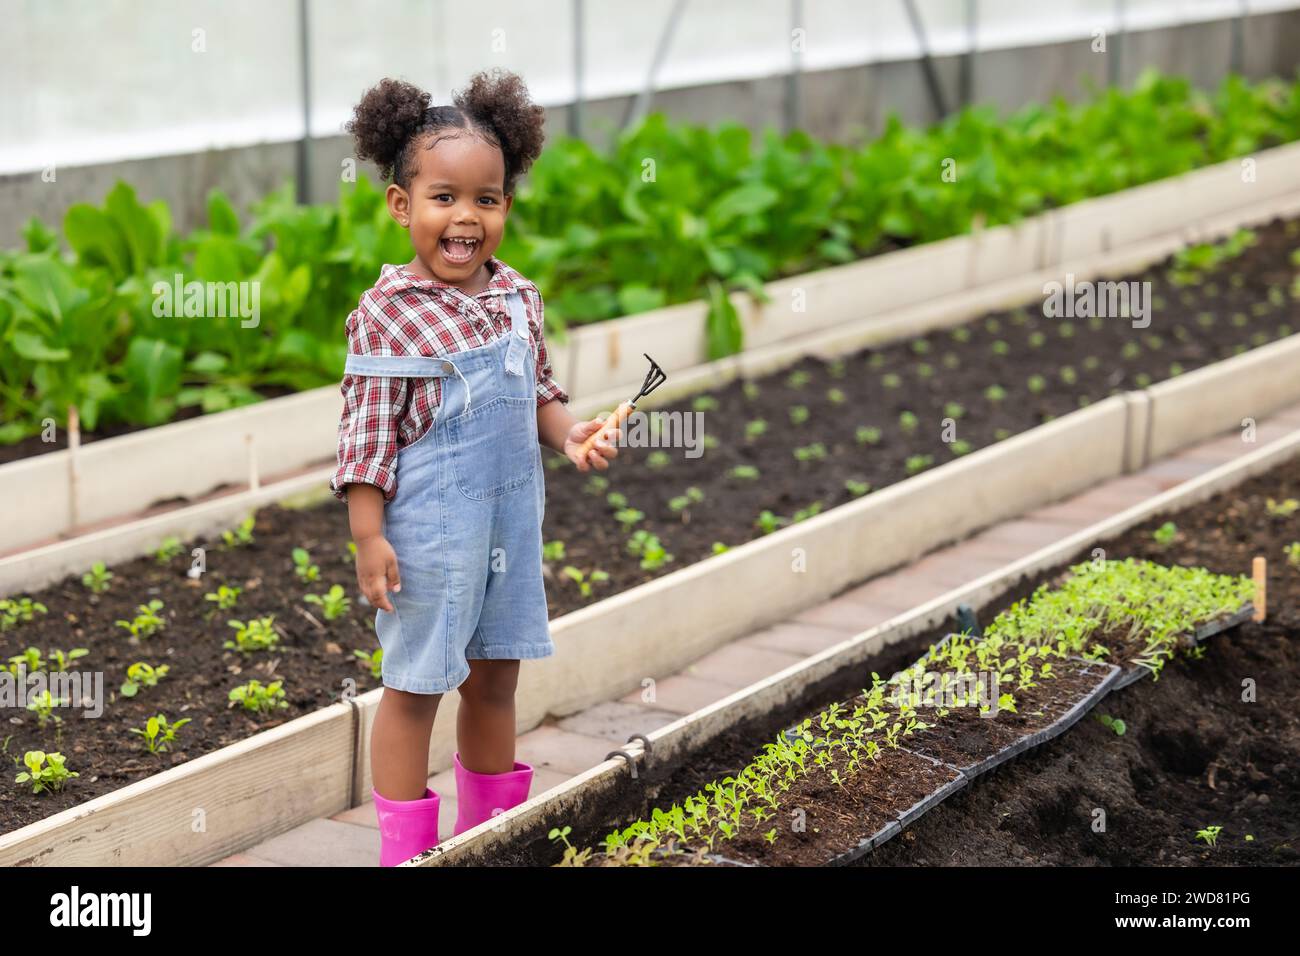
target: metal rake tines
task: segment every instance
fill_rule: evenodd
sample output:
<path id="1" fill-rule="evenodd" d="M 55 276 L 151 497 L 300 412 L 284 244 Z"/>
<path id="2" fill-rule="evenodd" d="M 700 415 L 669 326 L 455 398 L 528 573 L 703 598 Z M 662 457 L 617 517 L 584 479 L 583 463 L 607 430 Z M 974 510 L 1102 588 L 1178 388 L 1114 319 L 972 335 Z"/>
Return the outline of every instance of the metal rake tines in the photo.
<path id="1" fill-rule="evenodd" d="M 647 395 L 666 380 L 666 374 L 662 369 L 647 353 L 643 353 L 651 365 L 641 389 L 632 401 L 633 405 L 641 398 Z"/>

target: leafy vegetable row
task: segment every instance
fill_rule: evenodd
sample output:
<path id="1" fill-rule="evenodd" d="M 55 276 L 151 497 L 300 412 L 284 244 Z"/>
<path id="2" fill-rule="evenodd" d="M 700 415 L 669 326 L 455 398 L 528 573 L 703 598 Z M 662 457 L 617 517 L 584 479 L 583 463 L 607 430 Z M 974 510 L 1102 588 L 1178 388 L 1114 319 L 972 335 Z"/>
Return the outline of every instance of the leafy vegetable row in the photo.
<path id="1" fill-rule="evenodd" d="M 1107 88 L 1078 106 L 1059 99 L 1000 118 L 992 107 L 971 107 L 928 129 L 912 129 L 892 116 L 881 135 L 865 145 L 822 144 L 803 132 L 754 136 L 740 124 L 725 123 L 711 129 L 650 116 L 603 152 L 582 141 L 559 137 L 542 153 L 522 187 L 499 256 L 537 282 L 547 301 L 547 324 L 557 338 L 564 327 L 702 298 L 709 303 L 709 354 L 715 358 L 741 348 L 741 324 L 725 293 L 744 288 L 761 297 L 763 282 L 969 231 L 976 222 L 993 225 L 1300 138 L 1300 84 L 1229 77 L 1212 94 L 1196 90 L 1184 79 L 1147 72 L 1130 92 Z M 297 205 L 291 183 L 255 203 L 246 222 L 219 191 L 207 197 L 207 226 L 179 236 L 164 202 L 140 203 L 131 187 L 119 181 L 100 206 L 79 203 L 67 211 L 61 235 L 33 218 L 24 229 L 25 251 L 0 251 L 0 444 L 37 434 L 46 418 L 62 426 L 75 406 L 81 426 L 94 431 L 100 424 L 157 425 L 194 406 L 207 413 L 246 404 L 277 391 L 306 389 L 339 381 L 345 349 L 342 324 L 383 263 L 409 260 L 409 241 L 386 212 L 383 189 L 362 178 L 341 188 L 338 203 Z M 181 296 L 161 310 L 156 285 L 174 286 L 178 275 L 184 282 L 258 284 L 258 321 L 206 307 L 191 315 Z"/>

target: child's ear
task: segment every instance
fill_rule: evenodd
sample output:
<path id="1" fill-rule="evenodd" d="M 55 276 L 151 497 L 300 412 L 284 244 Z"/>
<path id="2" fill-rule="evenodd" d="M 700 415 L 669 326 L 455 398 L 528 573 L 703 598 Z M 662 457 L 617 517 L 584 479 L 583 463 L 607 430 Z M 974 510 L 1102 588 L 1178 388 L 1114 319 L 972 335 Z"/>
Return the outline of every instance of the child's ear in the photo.
<path id="1" fill-rule="evenodd" d="M 410 206 L 410 197 L 406 190 L 396 184 L 390 184 L 386 191 L 386 200 L 389 213 L 396 222 L 404 228 L 409 228 L 409 224 L 411 211 Z"/>
<path id="2" fill-rule="evenodd" d="M 514 195 L 512 194 L 505 194 L 504 201 L 505 209 L 504 214 L 508 215 L 512 206 Z"/>

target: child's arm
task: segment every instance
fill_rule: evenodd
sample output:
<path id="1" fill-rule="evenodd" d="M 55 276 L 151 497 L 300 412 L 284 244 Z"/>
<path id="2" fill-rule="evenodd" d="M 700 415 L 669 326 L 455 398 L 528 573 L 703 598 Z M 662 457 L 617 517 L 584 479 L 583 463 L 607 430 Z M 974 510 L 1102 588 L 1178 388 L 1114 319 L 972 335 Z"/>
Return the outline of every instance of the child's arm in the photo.
<path id="1" fill-rule="evenodd" d="M 382 533 L 385 501 L 391 499 L 396 491 L 395 461 L 397 453 L 397 432 L 409 392 L 407 380 L 345 374 L 341 388 L 344 398 L 337 453 L 338 464 L 330 484 L 335 496 L 347 500 L 352 538 L 357 548 L 356 571 L 359 588 L 372 605 L 392 612 L 387 590 L 400 590 L 396 555 Z M 373 305 L 367 292 L 347 321 L 348 352 L 356 354 L 381 354 L 390 347 L 371 314 Z"/>
<path id="2" fill-rule="evenodd" d="M 584 459 L 580 452 L 581 444 L 603 424 L 606 414 L 591 420 L 581 421 L 571 414 L 566 407 L 570 397 L 554 379 L 544 340 L 544 306 L 541 295 L 534 286 L 528 286 L 526 293 L 532 305 L 536 321 L 533 331 L 537 344 L 536 376 L 538 436 L 540 444 L 566 455 L 582 473 L 593 467 L 601 471 L 609 469 L 607 458 L 616 457 L 618 452 L 615 444 L 622 429 L 612 428 L 602 437 L 610 440 L 598 440 Z"/>

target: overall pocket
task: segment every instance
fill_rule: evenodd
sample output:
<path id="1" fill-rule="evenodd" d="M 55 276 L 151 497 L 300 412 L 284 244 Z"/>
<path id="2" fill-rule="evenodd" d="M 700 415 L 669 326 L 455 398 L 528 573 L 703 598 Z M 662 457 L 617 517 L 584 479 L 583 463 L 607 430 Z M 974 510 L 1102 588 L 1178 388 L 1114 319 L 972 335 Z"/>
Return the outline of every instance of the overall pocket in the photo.
<path id="1" fill-rule="evenodd" d="M 448 437 L 452 446 L 451 455 L 456 482 L 460 490 L 468 499 L 481 500 L 505 494 L 526 484 L 532 479 L 540 457 L 537 438 L 536 401 L 533 396 L 522 397 L 500 396 L 447 422 Z"/>

